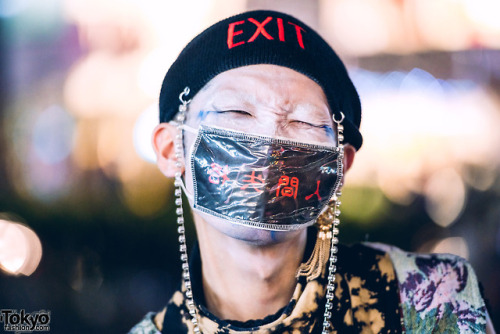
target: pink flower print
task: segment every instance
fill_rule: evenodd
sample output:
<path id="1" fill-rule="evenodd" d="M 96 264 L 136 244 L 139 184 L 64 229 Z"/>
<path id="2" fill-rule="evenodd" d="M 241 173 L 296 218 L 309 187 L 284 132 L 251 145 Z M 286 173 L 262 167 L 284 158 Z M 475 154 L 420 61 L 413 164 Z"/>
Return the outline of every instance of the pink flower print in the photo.
<path id="1" fill-rule="evenodd" d="M 414 306 L 416 310 L 424 316 L 430 311 L 435 309 L 437 312 L 437 318 L 443 318 L 444 304 L 449 303 L 452 310 L 460 311 L 461 305 L 452 297 L 465 288 L 467 280 L 467 271 L 463 263 L 459 261 L 448 259 L 438 259 L 435 255 L 428 258 L 417 258 L 415 262 L 420 271 L 409 274 L 402 286 L 403 292 L 403 302 Z"/>

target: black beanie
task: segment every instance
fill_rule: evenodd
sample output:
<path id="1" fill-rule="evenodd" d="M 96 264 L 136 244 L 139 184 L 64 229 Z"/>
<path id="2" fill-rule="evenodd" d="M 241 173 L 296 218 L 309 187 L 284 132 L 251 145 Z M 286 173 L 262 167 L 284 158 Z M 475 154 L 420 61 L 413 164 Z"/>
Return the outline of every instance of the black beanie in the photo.
<path id="1" fill-rule="evenodd" d="M 183 50 L 167 72 L 162 85 L 160 96 L 160 122 L 167 122 L 174 118 L 180 104 L 179 96 L 186 86 L 190 88 L 190 94 L 185 98 L 191 98 L 209 81 L 218 74 L 234 68 L 257 64 L 272 64 L 286 67 L 306 75 L 321 86 L 327 98 L 330 109 L 340 120 L 340 111 L 344 112 L 345 118 L 343 122 L 345 142 L 359 149 L 362 144 L 362 137 L 359 131 L 361 116 L 361 109 L 359 97 L 343 63 L 329 45 L 311 28 L 295 18 L 283 13 L 272 11 L 260 10 L 247 12 L 225 19 L 211 26 L 194 38 Z"/>

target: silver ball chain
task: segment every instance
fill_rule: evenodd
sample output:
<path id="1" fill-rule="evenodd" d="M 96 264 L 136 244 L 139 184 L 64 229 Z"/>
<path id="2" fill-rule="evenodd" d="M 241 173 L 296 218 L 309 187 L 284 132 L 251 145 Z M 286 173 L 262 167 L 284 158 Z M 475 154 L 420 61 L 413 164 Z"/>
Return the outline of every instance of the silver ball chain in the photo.
<path id="1" fill-rule="evenodd" d="M 341 203 L 339 199 L 341 195 L 340 185 L 331 201 L 335 204 L 334 216 L 330 217 L 333 221 L 331 233 L 332 235 L 330 250 L 328 274 L 328 281 L 326 291 L 326 299 L 322 334 L 328 334 L 328 328 L 331 326 L 330 319 L 332 315 L 334 292 L 335 288 L 335 274 L 338 266 L 336 266 L 338 249 L 337 245 L 339 240 L 337 236 L 339 232 L 338 225 L 341 223 L 339 218 L 341 212 L 340 207 Z M 338 158 L 340 162 L 338 170 L 338 178 L 343 178 L 343 169 L 344 147 L 343 142 L 344 138 L 343 133 L 343 125 L 341 124 L 344 119 L 344 114 L 340 111 L 341 119 L 337 120 L 333 114 L 332 118 L 337 126 L 337 145 L 339 149 L 339 153 Z"/>
<path id="2" fill-rule="evenodd" d="M 192 284 L 190 274 L 184 223 L 182 191 L 182 160 L 184 158 L 182 126 L 186 116 L 187 106 L 192 100 L 186 100 L 183 98 L 189 94 L 190 90 L 187 86 L 179 96 L 179 100 L 181 101 L 176 118 L 177 133 L 174 142 L 174 149 L 176 160 L 176 166 L 178 170 L 175 174 L 175 179 L 174 183 L 175 189 L 175 198 L 178 229 L 179 238 L 178 236 L 180 247 L 179 247 L 182 270 L 183 271 L 182 275 L 185 288 L 185 292 L 189 313 L 191 316 L 191 321 L 193 324 L 195 333 L 201 333 L 199 326 L 197 310 L 193 297 Z"/>

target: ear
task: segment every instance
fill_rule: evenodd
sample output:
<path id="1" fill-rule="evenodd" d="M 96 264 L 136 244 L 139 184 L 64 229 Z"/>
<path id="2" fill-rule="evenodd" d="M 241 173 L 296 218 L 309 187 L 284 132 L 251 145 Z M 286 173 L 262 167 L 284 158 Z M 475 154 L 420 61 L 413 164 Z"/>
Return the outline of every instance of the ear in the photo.
<path id="1" fill-rule="evenodd" d="M 174 141 L 178 131 L 176 127 L 169 123 L 161 123 L 153 130 L 152 143 L 157 159 L 157 166 L 164 175 L 168 177 L 174 177 L 175 173 L 179 171 L 179 167 L 176 166 L 177 159 L 175 155 L 175 148 Z M 184 167 L 181 167 L 181 172 L 184 172 Z"/>
<path id="2" fill-rule="evenodd" d="M 345 146 L 344 144 L 344 154 L 343 165 L 344 167 L 342 179 L 342 184 L 344 184 L 345 176 L 346 172 L 351 168 L 356 153 L 356 149 L 351 145 L 350 144 L 346 144 Z"/>

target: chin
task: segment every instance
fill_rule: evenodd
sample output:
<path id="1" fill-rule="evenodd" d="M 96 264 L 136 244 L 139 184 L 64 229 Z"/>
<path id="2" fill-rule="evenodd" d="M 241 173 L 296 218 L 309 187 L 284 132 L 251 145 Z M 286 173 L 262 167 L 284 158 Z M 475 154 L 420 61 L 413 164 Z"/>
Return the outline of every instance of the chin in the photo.
<path id="1" fill-rule="evenodd" d="M 276 244 L 289 240 L 298 236 L 305 228 L 292 231 L 271 231 L 236 223 L 226 220 L 202 214 L 200 214 L 199 219 L 194 219 L 202 224 L 207 224 L 219 232 L 225 235 L 238 240 L 243 241 L 251 245 L 260 246 L 264 246 Z"/>
<path id="2" fill-rule="evenodd" d="M 232 227 L 228 228 L 221 232 L 231 237 L 248 243 L 252 245 L 259 246 L 263 246 L 277 244 L 284 241 L 289 239 L 293 233 L 294 236 L 296 233 L 285 231 L 271 231 L 243 225 L 239 225 L 228 222 Z"/>

